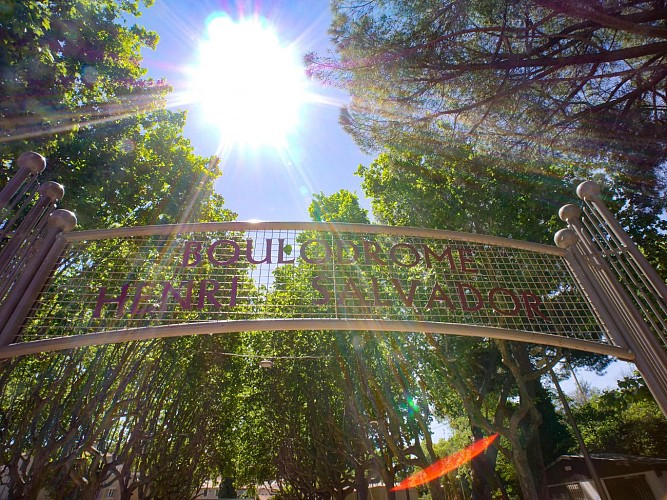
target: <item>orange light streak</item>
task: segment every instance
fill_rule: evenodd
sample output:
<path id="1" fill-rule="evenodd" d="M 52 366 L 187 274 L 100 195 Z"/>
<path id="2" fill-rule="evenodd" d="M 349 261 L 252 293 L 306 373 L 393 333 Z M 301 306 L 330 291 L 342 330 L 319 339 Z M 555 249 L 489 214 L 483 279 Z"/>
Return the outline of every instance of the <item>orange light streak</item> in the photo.
<path id="1" fill-rule="evenodd" d="M 468 462 L 488 448 L 498 436 L 498 434 L 494 434 L 477 441 L 471 445 L 453 454 L 438 460 L 431 465 L 405 479 L 398 485 L 390 490 L 395 491 L 402 490 L 422 485 L 435 479 L 455 469 Z"/>

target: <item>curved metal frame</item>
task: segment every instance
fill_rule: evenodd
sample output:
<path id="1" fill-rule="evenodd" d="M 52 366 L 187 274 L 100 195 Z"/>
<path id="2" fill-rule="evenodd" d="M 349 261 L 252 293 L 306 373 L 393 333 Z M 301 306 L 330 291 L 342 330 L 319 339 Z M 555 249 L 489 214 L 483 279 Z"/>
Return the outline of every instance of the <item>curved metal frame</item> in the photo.
<path id="1" fill-rule="evenodd" d="M 87 346 L 190 335 L 203 335 L 232 333 L 246 331 L 295 331 L 304 330 L 373 331 L 438 334 L 483 337 L 541 344 L 574 349 L 614 356 L 626 360 L 633 360 L 635 356 L 624 347 L 536 332 L 473 325 L 414 321 L 359 319 L 289 319 L 230 320 L 131 328 L 16 343 L 0 347 L 0 359 L 43 352 L 50 352 Z M 518 249 L 565 258 L 567 251 L 558 247 L 499 237 L 435 229 L 358 224 L 301 222 L 225 222 L 221 223 L 196 223 L 79 231 L 61 235 L 66 243 L 129 237 L 235 231 L 244 232 L 258 230 L 324 231 L 334 233 L 350 233 L 388 235 L 442 239 Z"/>
<path id="2" fill-rule="evenodd" d="M 472 325 L 411 321 L 378 320 L 322 319 L 263 319 L 258 320 L 241 320 L 168 325 L 127 329 L 40 340 L 13 344 L 0 348 L 0 360 L 23 355 L 62 350 L 88 346 L 191 335 L 206 335 L 252 331 L 256 332 L 273 331 L 298 331 L 303 330 L 314 331 L 327 330 L 350 331 L 372 331 L 441 334 L 482 337 L 541 344 L 574 349 L 613 356 L 630 361 L 634 359 L 634 355 L 626 349 L 610 345 L 534 332 Z"/>
<path id="3" fill-rule="evenodd" d="M 376 225 L 336 223 L 298 222 L 224 222 L 222 223 L 194 223 L 170 225 L 160 225 L 110 229 L 77 231 L 68 233 L 64 236 L 67 242 L 88 241 L 124 237 L 158 235 L 172 235 L 188 233 L 205 232 L 268 230 L 283 230 L 324 231 L 336 233 L 355 233 L 406 236 L 446 239 L 492 245 L 531 251 L 564 257 L 567 251 L 554 246 L 499 237 L 477 234 L 435 229 Z"/>

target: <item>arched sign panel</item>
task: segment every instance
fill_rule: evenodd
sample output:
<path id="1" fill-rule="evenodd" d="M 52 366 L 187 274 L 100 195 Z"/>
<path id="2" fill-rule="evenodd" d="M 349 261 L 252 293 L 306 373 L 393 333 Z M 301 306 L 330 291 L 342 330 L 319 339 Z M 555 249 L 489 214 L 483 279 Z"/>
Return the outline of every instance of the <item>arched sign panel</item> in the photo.
<path id="1" fill-rule="evenodd" d="M 242 331 L 295 330 L 379 330 L 453 334 L 510 339 L 585 350 L 632 359 L 627 350 L 611 344 L 565 260 L 565 251 L 559 248 L 494 237 L 424 229 L 348 224 L 294 223 L 241 223 L 233 222 L 75 232 L 64 235 L 68 244 L 42 295 L 23 326 L 21 342 L 0 348 L 0 357 L 133 340 L 193 334 L 209 334 Z"/>

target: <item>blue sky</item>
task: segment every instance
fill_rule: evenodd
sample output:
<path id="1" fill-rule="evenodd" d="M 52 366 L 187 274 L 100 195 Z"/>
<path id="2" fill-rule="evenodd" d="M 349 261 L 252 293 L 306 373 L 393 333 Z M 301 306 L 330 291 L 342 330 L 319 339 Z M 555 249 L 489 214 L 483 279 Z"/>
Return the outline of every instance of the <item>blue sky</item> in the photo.
<path id="1" fill-rule="evenodd" d="M 290 138 L 289 147 L 280 151 L 269 146 L 253 149 L 241 146 L 233 147 L 223 161 L 223 176 L 216 184 L 216 190 L 225 197 L 227 207 L 239 213 L 239 220 L 253 219 L 283 221 L 309 221 L 307 209 L 313 193 L 331 194 L 342 188 L 355 192 L 362 198 L 360 179 L 353 174 L 360 163 L 368 164 L 372 159 L 363 154 L 338 124 L 339 105 L 348 100 L 341 92 L 321 87 L 317 82 L 310 82 L 312 90 L 338 102 L 329 105 L 310 104 L 302 108 L 301 125 Z M 165 77 L 176 93 L 188 86 L 187 67 L 194 64 L 199 43 L 205 34 L 206 20 L 217 13 L 225 13 L 235 18 L 245 15 L 258 15 L 271 24 L 284 44 L 293 44 L 300 55 L 313 51 L 324 53 L 329 49 L 327 30 L 330 19 L 327 0 L 263 1 L 241 3 L 209 0 L 186 2 L 180 0 L 157 0 L 153 6 L 146 10 L 138 22 L 161 35 L 156 51 L 144 50 L 144 65 L 152 78 Z M 197 153 L 206 156 L 217 154 L 218 136 L 203 118 L 203 110 L 197 105 L 175 106 L 188 111 L 188 121 L 184 135 L 191 140 Z M 363 200 L 364 208 L 369 208 L 369 201 Z"/>

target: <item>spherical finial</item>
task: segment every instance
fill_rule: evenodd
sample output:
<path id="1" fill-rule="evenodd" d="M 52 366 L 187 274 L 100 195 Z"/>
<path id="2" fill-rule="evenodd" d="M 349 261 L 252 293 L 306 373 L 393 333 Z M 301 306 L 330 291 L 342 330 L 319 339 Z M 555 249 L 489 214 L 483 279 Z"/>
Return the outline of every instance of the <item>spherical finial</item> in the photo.
<path id="1" fill-rule="evenodd" d="M 59 229 L 63 232 L 70 232 L 76 227 L 77 221 L 76 217 L 74 213 L 70 211 L 62 209 L 57 209 L 52 212 L 49 218 L 49 225 L 50 225 Z"/>
<path id="2" fill-rule="evenodd" d="M 574 230 L 567 228 L 558 231 L 554 236 L 554 241 L 557 247 L 563 249 L 567 249 L 571 246 L 577 243 L 578 237 Z"/>
<path id="3" fill-rule="evenodd" d="M 585 181 L 580 184 L 577 188 L 577 194 L 581 200 L 594 200 L 599 198 L 600 192 L 600 188 L 598 184 L 592 181 Z"/>
<path id="4" fill-rule="evenodd" d="M 34 152 L 25 152 L 18 157 L 17 163 L 19 168 L 24 168 L 28 169 L 31 173 L 35 174 L 39 174 L 45 169 L 46 165 L 46 159 L 38 153 Z"/>
<path id="5" fill-rule="evenodd" d="M 45 197 L 52 201 L 58 201 L 62 199 L 64 195 L 64 186 L 56 182 L 53 181 L 49 181 L 39 186 L 39 191 L 40 195 Z"/>
<path id="6" fill-rule="evenodd" d="M 579 219 L 581 215 L 581 210 L 579 206 L 574 204 L 567 204 L 562 207 L 559 211 L 559 216 L 562 221 L 567 222 L 571 220 Z"/>

